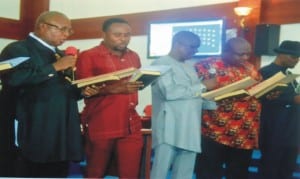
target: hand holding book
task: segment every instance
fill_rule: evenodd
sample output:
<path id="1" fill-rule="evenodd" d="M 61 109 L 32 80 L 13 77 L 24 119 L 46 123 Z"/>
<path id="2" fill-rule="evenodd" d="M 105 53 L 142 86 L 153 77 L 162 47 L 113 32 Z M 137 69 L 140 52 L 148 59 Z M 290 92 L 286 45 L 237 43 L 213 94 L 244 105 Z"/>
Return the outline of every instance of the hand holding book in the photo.
<path id="1" fill-rule="evenodd" d="M 258 82 L 251 78 L 252 77 L 247 77 L 241 80 L 215 90 L 210 91 L 202 94 L 202 97 L 206 99 L 211 100 L 219 101 L 228 98 L 242 98 L 248 96 L 253 96 L 257 98 L 266 97 L 270 99 L 277 98 L 281 91 L 282 91 L 287 87 L 287 83 L 293 82 L 292 81 L 296 78 L 300 76 L 299 74 L 287 75 L 285 75 L 281 72 L 279 72 L 274 75 L 268 79 L 265 80 L 261 82 Z"/>
<path id="2" fill-rule="evenodd" d="M 140 69 L 136 70 L 136 71 L 131 77 L 129 81 L 131 82 L 135 81 L 139 81 L 143 82 L 143 87 L 140 88 L 140 90 L 141 90 L 148 86 L 152 83 L 159 77 L 165 73 L 169 70 L 170 70 L 170 67 L 168 66 L 161 65 L 157 66 L 153 65 L 154 66 L 150 66 L 144 67 Z"/>

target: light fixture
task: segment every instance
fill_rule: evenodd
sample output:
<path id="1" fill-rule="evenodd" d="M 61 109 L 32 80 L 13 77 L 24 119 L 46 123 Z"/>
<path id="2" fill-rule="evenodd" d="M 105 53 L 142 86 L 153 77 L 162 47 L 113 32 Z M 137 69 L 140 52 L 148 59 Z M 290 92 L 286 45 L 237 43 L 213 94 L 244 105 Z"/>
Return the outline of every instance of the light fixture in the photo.
<path id="1" fill-rule="evenodd" d="M 251 7 L 235 7 L 234 10 L 235 14 L 239 16 L 240 18 L 241 16 L 240 23 L 241 28 L 245 30 L 246 29 L 245 24 L 245 17 L 249 15 L 252 9 Z"/>

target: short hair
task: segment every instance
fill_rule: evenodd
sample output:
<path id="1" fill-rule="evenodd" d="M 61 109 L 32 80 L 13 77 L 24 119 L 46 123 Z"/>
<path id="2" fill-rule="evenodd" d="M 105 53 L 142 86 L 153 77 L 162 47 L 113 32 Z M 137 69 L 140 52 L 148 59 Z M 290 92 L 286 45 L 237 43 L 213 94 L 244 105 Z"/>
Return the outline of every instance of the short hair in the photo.
<path id="1" fill-rule="evenodd" d="M 129 25 L 128 21 L 125 20 L 121 18 L 112 18 L 105 20 L 102 26 L 102 30 L 103 32 L 107 32 L 107 31 L 110 27 L 112 24 L 117 23 L 122 23 L 127 24 Z"/>
<path id="2" fill-rule="evenodd" d="M 172 41 L 172 46 L 174 46 L 174 44 L 179 42 L 179 43 L 181 42 L 188 41 L 192 39 L 198 39 L 196 40 L 200 41 L 200 37 L 196 34 L 192 32 L 188 31 L 180 31 L 178 32 L 173 36 Z"/>

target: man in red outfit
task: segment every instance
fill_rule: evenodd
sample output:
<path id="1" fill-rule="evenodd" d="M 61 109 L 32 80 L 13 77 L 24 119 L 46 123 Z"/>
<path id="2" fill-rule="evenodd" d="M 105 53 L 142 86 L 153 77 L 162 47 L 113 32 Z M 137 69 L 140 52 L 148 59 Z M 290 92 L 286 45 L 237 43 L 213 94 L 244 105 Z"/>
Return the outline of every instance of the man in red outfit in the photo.
<path id="1" fill-rule="evenodd" d="M 86 130 L 86 146 L 87 168 L 85 177 L 92 178 L 103 178 L 109 168 L 112 157 L 116 159 L 116 169 L 120 178 L 138 178 L 143 141 L 142 142 L 141 125 L 140 117 L 135 109 L 138 102 L 138 97 L 137 90 L 144 85 L 140 82 L 129 82 L 126 78 L 122 80 L 101 84 L 99 94 L 93 97 L 85 98 L 85 107 L 82 114 L 82 123 Z M 127 48 L 131 35 L 131 28 L 127 21 L 119 18 L 112 18 L 105 21 L 102 26 L 103 34 L 103 40 L 100 45 L 82 52 L 79 56 L 77 63 L 77 67 L 76 76 L 80 79 L 116 71 L 132 67 L 138 68 L 141 66 L 139 56 L 133 51 Z"/>
<path id="2" fill-rule="evenodd" d="M 201 128 L 202 138 L 202 153 L 197 156 L 196 173 L 198 179 L 209 179 L 222 178 L 223 174 L 223 167 L 225 163 L 225 177 L 231 179 L 241 179 L 248 178 L 248 169 L 251 159 L 253 149 L 258 148 L 258 140 L 259 122 L 261 109 L 261 105 L 259 100 L 253 97 L 244 97 L 238 98 L 225 99 L 217 102 L 218 108 L 215 110 L 205 110 L 202 114 L 202 124 Z M 249 61 L 251 52 L 251 44 L 243 38 L 237 37 L 228 40 L 224 47 L 223 53 L 221 58 L 211 58 L 201 61 L 196 64 L 198 75 L 204 79 L 216 78 L 218 85 L 216 89 L 227 85 L 250 76 L 257 81 L 261 81 L 261 76 L 255 68 Z"/>

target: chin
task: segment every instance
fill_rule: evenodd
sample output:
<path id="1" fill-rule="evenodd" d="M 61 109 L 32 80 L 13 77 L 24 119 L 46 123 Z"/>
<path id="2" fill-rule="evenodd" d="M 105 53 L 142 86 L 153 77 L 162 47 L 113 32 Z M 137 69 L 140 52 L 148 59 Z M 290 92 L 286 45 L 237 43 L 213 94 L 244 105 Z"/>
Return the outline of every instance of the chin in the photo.
<path id="1" fill-rule="evenodd" d="M 127 47 L 115 47 L 114 50 L 117 51 L 123 52 L 126 51 Z"/>

